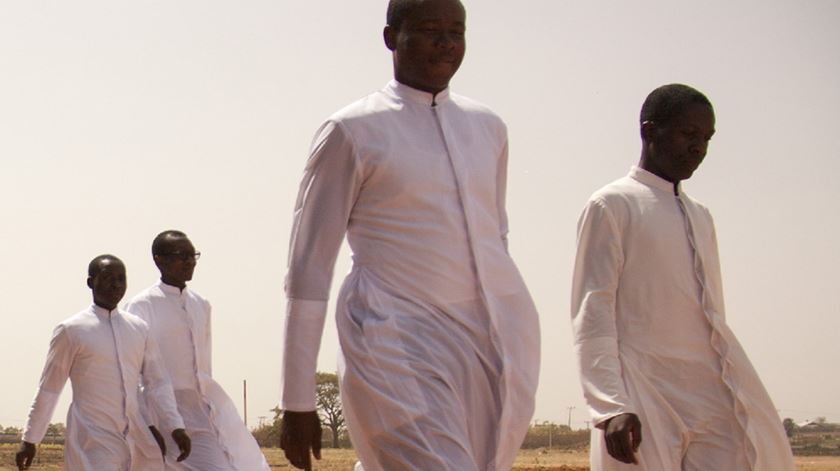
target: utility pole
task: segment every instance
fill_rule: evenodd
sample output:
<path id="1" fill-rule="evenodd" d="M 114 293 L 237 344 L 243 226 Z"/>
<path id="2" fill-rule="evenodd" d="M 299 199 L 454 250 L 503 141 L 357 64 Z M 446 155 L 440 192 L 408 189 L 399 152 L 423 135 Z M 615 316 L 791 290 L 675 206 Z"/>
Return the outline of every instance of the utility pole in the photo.
<path id="1" fill-rule="evenodd" d="M 571 430 L 571 412 L 574 408 L 575 410 L 575 406 L 569 406 L 568 408 L 567 406 L 568 412 L 568 424 L 567 424 L 570 430 Z"/>
<path id="2" fill-rule="evenodd" d="M 247 429 L 247 413 L 248 415 L 247 408 L 247 380 L 243 380 L 243 400 L 244 404 L 243 417 L 244 423 Z"/>

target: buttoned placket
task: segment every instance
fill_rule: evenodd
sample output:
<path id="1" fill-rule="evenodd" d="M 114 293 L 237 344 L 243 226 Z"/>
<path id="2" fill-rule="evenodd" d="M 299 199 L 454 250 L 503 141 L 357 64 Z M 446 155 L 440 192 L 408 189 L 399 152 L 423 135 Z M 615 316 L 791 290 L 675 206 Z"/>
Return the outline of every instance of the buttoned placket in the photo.
<path id="1" fill-rule="evenodd" d="M 199 364 L 199 355 L 198 344 L 196 341 L 195 320 L 189 309 L 189 297 L 185 288 L 179 292 L 179 306 L 182 312 L 184 321 L 186 322 L 193 353 L 193 369 L 195 377 L 195 383 L 203 404 L 207 407 L 210 420 L 210 425 L 214 431 L 218 440 L 218 444 L 227 458 L 230 465 L 233 466 L 232 457 L 226 445 L 221 439 L 221 434 L 216 422 L 216 411 L 214 406 L 211 402 L 204 399 L 206 394 L 201 379 Z"/>
<path id="2" fill-rule="evenodd" d="M 120 378 L 122 397 L 122 412 L 125 422 L 125 427 L 123 431 L 124 438 L 128 435 L 130 426 L 127 411 L 127 400 L 128 398 L 126 386 L 125 372 L 124 370 L 117 330 L 114 325 L 114 310 L 108 312 L 108 323 L 113 341 L 115 352 L 117 366 Z"/>
<path id="3" fill-rule="evenodd" d="M 469 250 L 478 293 L 489 319 L 488 333 L 491 345 L 495 348 L 500 360 L 500 378 L 503 385 L 506 381 L 507 361 L 504 351 L 503 345 L 498 336 L 497 318 L 495 309 L 491 306 L 486 290 L 486 286 L 483 278 L 480 261 L 473 240 L 473 225 L 471 219 L 470 205 L 471 201 L 467 196 L 466 186 L 468 186 L 469 173 L 464 166 L 463 158 L 456 158 L 453 151 L 456 147 L 446 134 L 445 118 L 442 114 L 441 106 L 433 102 L 431 108 L 451 166 L 462 211 Z M 504 413 L 500 419 L 501 426 L 506 426 L 505 416 L 510 414 Z M 506 401 L 506 397 L 502 397 L 501 401 Z M 509 407 L 503 410 L 508 411 Z"/>
<path id="4" fill-rule="evenodd" d="M 471 200 L 468 198 L 466 189 L 468 185 L 469 173 L 464 167 L 463 158 L 456 158 L 454 150 L 457 147 L 453 144 L 454 140 L 450 139 L 446 132 L 445 119 L 441 105 L 433 101 L 431 108 L 451 167 L 462 212 L 472 266 L 476 278 L 477 290 L 491 322 L 489 331 L 491 342 L 497 349 L 501 350 L 501 344 L 497 336 L 497 321 L 487 295 L 479 258 L 475 248 L 473 232 L 473 224 L 471 220 L 470 204 Z"/>
<path id="5" fill-rule="evenodd" d="M 740 394 L 733 385 L 731 374 L 732 363 L 729 357 L 728 345 L 725 344 L 719 330 L 719 321 L 709 308 L 710 300 L 706 282 L 705 267 L 697 245 L 693 225 L 683 197 L 676 187 L 675 192 L 675 197 L 683 219 L 687 236 L 693 255 L 695 275 L 701 289 L 701 308 L 712 331 L 710 342 L 715 352 L 719 355 L 722 379 L 732 397 L 733 405 L 733 413 L 744 438 L 744 447 L 752 467 L 755 454 L 754 446 L 747 433 L 747 411 Z"/>
<path id="6" fill-rule="evenodd" d="M 203 393 L 198 374 L 199 373 L 198 356 L 198 349 L 195 337 L 194 321 L 187 307 L 188 303 L 186 288 L 185 288 L 180 291 L 178 299 L 179 305 L 182 315 L 182 321 L 186 324 L 189 335 L 189 340 L 191 344 L 191 349 L 193 353 L 192 364 L 193 372 L 196 378 L 196 381 L 199 392 Z"/>

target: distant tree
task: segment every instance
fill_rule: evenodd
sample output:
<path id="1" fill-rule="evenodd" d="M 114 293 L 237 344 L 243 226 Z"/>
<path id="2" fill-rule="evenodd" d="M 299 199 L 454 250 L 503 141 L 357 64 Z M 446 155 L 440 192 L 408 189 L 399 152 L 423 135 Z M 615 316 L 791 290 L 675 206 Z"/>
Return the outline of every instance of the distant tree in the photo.
<path id="1" fill-rule="evenodd" d="M 340 398 L 338 378 L 336 374 L 319 372 L 316 375 L 316 399 L 317 405 L 323 424 L 329 428 L 332 434 L 332 445 L 335 449 L 340 447 L 340 438 L 341 434 L 345 429 L 345 422 Z"/>
<path id="2" fill-rule="evenodd" d="M 815 418 L 814 422 L 818 424 L 823 425 L 827 423 L 826 417 L 822 416 Z"/>
<path id="3" fill-rule="evenodd" d="M 59 438 L 63 438 L 65 431 L 65 427 L 63 423 L 50 423 L 47 428 L 46 436 L 50 438 L 54 444 Z"/>
<path id="4" fill-rule="evenodd" d="M 262 424 L 253 430 L 252 434 L 257 442 L 262 447 L 270 447 L 275 448 L 280 446 L 280 431 L 282 423 L 282 410 L 276 406 L 270 410 L 275 414 L 271 422 Z"/>
<path id="5" fill-rule="evenodd" d="M 51 434 L 57 436 L 63 436 L 66 429 L 64 423 L 49 423 L 47 430 L 47 434 Z"/>
<path id="6" fill-rule="evenodd" d="M 22 429 L 18 427 L 10 426 L 9 426 L 4 429 L 3 428 L 3 433 L 9 435 L 18 435 L 22 433 Z"/>
<path id="7" fill-rule="evenodd" d="M 787 437 L 792 438 L 795 434 L 798 427 L 794 421 L 790 418 L 785 418 L 783 421 L 783 426 L 786 433 Z"/>

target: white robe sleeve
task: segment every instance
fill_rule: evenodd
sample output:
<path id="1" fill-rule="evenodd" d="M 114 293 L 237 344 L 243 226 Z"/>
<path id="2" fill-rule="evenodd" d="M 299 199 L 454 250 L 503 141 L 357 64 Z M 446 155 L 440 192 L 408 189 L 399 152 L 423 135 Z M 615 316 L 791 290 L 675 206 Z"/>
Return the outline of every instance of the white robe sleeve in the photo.
<path id="1" fill-rule="evenodd" d="M 178 411 L 176 401 L 170 380 L 163 365 L 157 344 L 153 336 L 150 333 L 147 337 L 141 374 L 142 378 L 144 398 L 147 403 L 153 409 L 158 420 L 157 424 L 152 423 L 148 425 L 158 425 L 165 434 L 179 428 L 185 428 L 184 422 Z"/>
<path id="2" fill-rule="evenodd" d="M 32 403 L 22 439 L 30 443 L 39 443 L 45 435 L 62 390 L 68 378 L 76 352 L 76 347 L 65 325 L 58 325 L 54 330 L 50 344 L 45 365 L 35 397 Z"/>
<path id="3" fill-rule="evenodd" d="M 315 410 L 315 376 L 318 352 L 322 334 L 335 261 L 346 231 L 350 215 L 361 187 L 361 173 L 351 138 L 339 123 L 329 121 L 316 134 L 300 188 L 294 212 L 294 222 L 290 241 L 289 264 L 286 280 L 287 309 L 285 322 L 283 367 L 280 408 L 285 410 L 300 411 Z"/>
<path id="4" fill-rule="evenodd" d="M 624 259 L 619 229 L 609 209 L 600 201 L 594 200 L 587 204 L 578 224 L 577 249 L 574 269 L 571 311 L 575 346 L 584 393 L 595 425 L 599 425 L 611 417 L 627 412 L 635 412 L 622 378 L 622 370 L 618 354 L 618 344 L 616 326 L 616 294 Z"/>

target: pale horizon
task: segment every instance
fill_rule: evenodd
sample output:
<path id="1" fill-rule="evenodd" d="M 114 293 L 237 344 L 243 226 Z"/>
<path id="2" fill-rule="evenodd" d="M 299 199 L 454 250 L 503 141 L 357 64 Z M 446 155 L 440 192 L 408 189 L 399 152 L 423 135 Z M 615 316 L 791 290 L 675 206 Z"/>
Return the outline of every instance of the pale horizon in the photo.
<path id="1" fill-rule="evenodd" d="M 0 8 L 0 56 L 5 64 L 0 89 L 0 196 L 2 203 L 0 341 L 7 358 L 0 395 L 0 425 L 23 427 L 55 325 L 91 304 L 85 281 L 88 260 L 102 253 L 114 253 L 127 264 L 129 289 L 121 305 L 159 278 L 150 255 L 151 238 L 164 229 L 183 229 L 202 253 L 191 287 L 213 304 L 214 375 L 242 411 L 242 380 L 248 380 L 248 425 L 253 426 L 278 403 L 284 309 L 283 281 L 293 206 L 311 138 L 323 119 L 347 104 L 384 86 L 392 77 L 390 57 L 382 42 L 386 0 L 290 2 L 284 0 L 147 2 L 84 0 L 76 2 L 5 2 Z M 773 0 L 695 4 L 645 0 L 638 2 L 532 0 L 521 2 L 467 1 L 467 54 L 451 90 L 486 103 L 506 121 L 510 138 L 509 189 L 510 249 L 539 309 L 542 331 L 542 359 L 535 420 L 567 424 L 570 406 L 572 427 L 583 428 L 588 420 L 572 350 L 569 299 L 577 217 L 591 192 L 626 173 L 639 157 L 638 112 L 645 95 L 659 85 L 681 81 L 702 90 L 715 105 L 717 130 L 705 162 L 683 188 L 710 208 L 717 225 L 729 325 L 739 338 L 783 418 L 840 420 L 840 381 L 835 364 L 840 357 L 840 254 L 836 235 L 840 230 L 840 107 L 839 2 Z M 332 301 L 317 368 L 335 372 L 338 347 Z M 64 422 L 72 393 L 68 383 L 51 422 Z M 340 253 L 331 299 L 350 264 L 347 247 Z"/>

